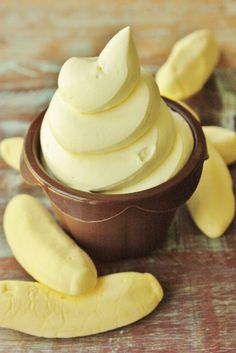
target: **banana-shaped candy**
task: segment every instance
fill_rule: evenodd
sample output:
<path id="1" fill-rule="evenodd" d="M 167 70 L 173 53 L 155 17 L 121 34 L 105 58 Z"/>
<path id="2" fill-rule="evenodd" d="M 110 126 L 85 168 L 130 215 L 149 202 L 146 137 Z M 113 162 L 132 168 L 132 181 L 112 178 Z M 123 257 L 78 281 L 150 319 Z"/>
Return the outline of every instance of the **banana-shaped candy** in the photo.
<path id="1" fill-rule="evenodd" d="M 13 198 L 8 204 L 4 214 L 3 221 L 4 228 L 7 240 L 14 255 L 18 261 L 27 272 L 38 281 L 59 292 L 70 295 L 78 295 L 94 288 L 97 281 L 97 274 L 96 269 L 91 259 L 59 226 L 44 206 L 40 204 L 38 200 L 29 195 L 21 194 Z"/>
<path id="2" fill-rule="evenodd" d="M 19 170 L 20 168 L 20 158 L 23 146 L 23 138 L 21 137 L 10 137 L 12 138 L 7 138 L 2 140 L 0 144 L 0 153 L 3 160 L 14 169 Z"/>
<path id="3" fill-rule="evenodd" d="M 233 185 L 230 173 L 223 159 L 211 143 L 207 140 L 207 146 L 209 155 L 209 159 L 204 164 L 201 178 L 197 188 L 193 195 L 187 203 L 191 216 L 196 224 L 204 234 L 211 238 L 216 238 L 222 235 L 228 227 L 233 219 L 235 212 L 235 199 L 233 191 Z"/>
<path id="4" fill-rule="evenodd" d="M 156 81 L 159 87 L 161 94 L 169 98 L 176 100 L 181 100 L 190 97 L 201 89 L 211 74 L 219 59 L 219 48 L 213 35 L 212 32 L 206 29 L 202 29 L 194 32 L 176 42 L 167 60 L 160 69 L 156 72 Z"/>
<path id="5" fill-rule="evenodd" d="M 39 283 L 34 282 L 12 281 L 4 281 L 0 282 L 0 327 L 9 328 L 33 335 L 44 337 L 69 337 L 84 336 L 103 332 L 127 325 L 140 319 L 150 313 L 156 307 L 163 297 L 163 292 L 159 283 L 153 275 L 146 273 L 128 272 L 113 274 L 98 278 L 97 284 L 95 288 L 87 293 L 79 296 L 66 296 L 54 291 Z"/>
<path id="6" fill-rule="evenodd" d="M 236 160 L 236 135 L 235 131 L 230 130 L 219 126 L 203 126 L 203 130 L 205 134 L 209 141 L 213 144 L 216 149 L 220 154 L 224 160 L 228 165 L 234 163 Z"/>

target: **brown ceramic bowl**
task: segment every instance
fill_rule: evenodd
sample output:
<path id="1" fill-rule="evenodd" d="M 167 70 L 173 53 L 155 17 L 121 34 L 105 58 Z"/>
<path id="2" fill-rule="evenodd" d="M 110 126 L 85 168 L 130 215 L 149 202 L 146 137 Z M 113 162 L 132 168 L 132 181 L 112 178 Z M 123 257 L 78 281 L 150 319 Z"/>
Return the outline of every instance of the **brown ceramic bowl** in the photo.
<path id="1" fill-rule="evenodd" d="M 145 255 L 157 247 L 166 234 L 177 208 L 188 200 L 196 188 L 202 171 L 203 163 L 207 156 L 205 139 L 200 125 L 190 112 L 177 103 L 168 99 L 164 99 L 170 108 L 182 115 L 192 129 L 194 140 L 194 146 L 193 151 L 187 163 L 179 173 L 167 182 L 153 188 L 129 194 L 109 195 L 79 191 L 70 188 L 53 179 L 44 169 L 40 160 L 40 144 L 39 137 L 41 125 L 45 111 L 38 115 L 32 123 L 25 137 L 24 146 L 21 162 L 21 172 L 25 180 L 32 185 L 40 185 L 50 200 L 53 209 L 60 224 L 90 255 L 102 260 L 112 260 Z"/>

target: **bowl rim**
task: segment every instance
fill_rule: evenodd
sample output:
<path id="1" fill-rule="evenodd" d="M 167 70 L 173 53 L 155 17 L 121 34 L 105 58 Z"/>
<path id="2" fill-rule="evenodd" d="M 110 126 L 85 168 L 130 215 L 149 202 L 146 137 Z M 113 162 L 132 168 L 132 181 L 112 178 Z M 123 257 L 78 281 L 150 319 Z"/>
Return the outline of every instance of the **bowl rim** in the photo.
<path id="1" fill-rule="evenodd" d="M 25 163 L 29 171 L 35 179 L 35 184 L 46 187 L 55 193 L 71 199 L 78 200 L 84 199 L 92 201 L 111 202 L 127 202 L 144 199 L 155 196 L 159 194 L 167 191 L 180 183 L 191 174 L 194 169 L 198 168 L 199 164 L 202 164 L 208 157 L 205 137 L 200 124 L 189 110 L 188 110 L 179 102 L 173 100 L 163 96 L 162 97 L 170 109 L 180 114 L 190 126 L 194 140 L 194 144 L 192 152 L 187 162 L 179 172 L 167 181 L 151 188 L 136 192 L 119 194 L 113 194 L 93 193 L 74 189 L 63 184 L 49 175 L 40 161 L 39 155 L 40 143 L 39 139 L 41 124 L 43 120 L 46 109 L 37 115 L 30 125 L 25 136 L 22 156 L 21 161 L 21 173 L 23 163 Z"/>

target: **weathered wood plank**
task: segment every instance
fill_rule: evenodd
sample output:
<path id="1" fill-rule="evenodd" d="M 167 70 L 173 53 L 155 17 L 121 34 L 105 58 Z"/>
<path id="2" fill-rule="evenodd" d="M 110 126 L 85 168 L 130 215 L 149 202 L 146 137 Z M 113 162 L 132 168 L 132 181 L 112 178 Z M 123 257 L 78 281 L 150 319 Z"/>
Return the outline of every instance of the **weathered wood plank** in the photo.
<path id="1" fill-rule="evenodd" d="M 224 53 L 220 64 L 226 66 L 236 66 L 236 48 L 235 44 L 236 32 L 235 22 L 236 18 L 236 6 L 234 0 L 212 0 L 207 3 L 203 0 L 195 2 L 186 0 L 174 0 L 166 1 L 160 0 L 132 1 L 122 0 L 115 2 L 105 0 L 55 1 L 37 1 L 23 0 L 18 7 L 15 2 L 6 0 L 0 2 L 1 30 L 0 42 L 1 46 L 1 60 L 4 65 L 19 63 L 29 69 L 26 63 L 33 62 L 37 59 L 54 61 L 60 64 L 67 58 L 74 55 L 86 56 L 97 55 L 99 51 L 111 36 L 120 28 L 127 25 L 132 25 L 142 63 L 159 65 L 164 61 L 171 47 L 176 40 L 193 30 L 206 26 L 214 31 Z"/>

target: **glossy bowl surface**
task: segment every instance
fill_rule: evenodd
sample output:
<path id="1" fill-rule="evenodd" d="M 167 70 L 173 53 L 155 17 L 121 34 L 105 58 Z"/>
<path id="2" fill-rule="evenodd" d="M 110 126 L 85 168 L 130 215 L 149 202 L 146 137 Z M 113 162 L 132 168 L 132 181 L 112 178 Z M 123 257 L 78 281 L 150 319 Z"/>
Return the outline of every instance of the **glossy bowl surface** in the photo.
<path id="1" fill-rule="evenodd" d="M 32 185 L 39 185 L 48 197 L 57 218 L 62 227 L 93 257 L 103 260 L 115 260 L 123 258 L 142 256 L 155 249 L 166 235 L 177 208 L 190 198 L 197 186 L 200 178 L 204 161 L 207 157 L 206 141 L 200 125 L 188 110 L 176 102 L 169 99 L 164 98 L 170 108 L 182 115 L 192 130 L 194 141 L 193 151 L 188 161 L 179 173 L 165 183 L 150 189 L 128 194 L 111 195 L 85 192 L 76 190 L 66 186 L 54 179 L 45 171 L 40 160 L 40 143 L 39 138 L 41 125 L 45 111 L 38 115 L 31 124 L 25 137 L 21 163 L 21 173 L 25 180 Z"/>

